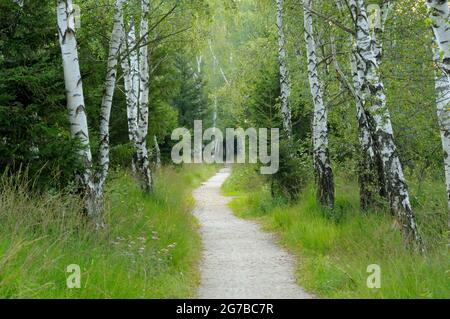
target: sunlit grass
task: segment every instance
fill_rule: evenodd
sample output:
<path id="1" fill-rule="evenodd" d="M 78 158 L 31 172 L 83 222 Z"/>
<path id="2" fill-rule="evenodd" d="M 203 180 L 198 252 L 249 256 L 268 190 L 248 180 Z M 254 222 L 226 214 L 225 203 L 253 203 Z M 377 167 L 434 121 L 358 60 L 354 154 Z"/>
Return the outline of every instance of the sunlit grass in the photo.
<path id="1" fill-rule="evenodd" d="M 164 168 L 158 174 L 155 194 L 147 195 L 142 193 L 131 173 L 124 171 L 113 172 L 106 193 L 106 228 L 96 231 L 86 224 L 81 212 L 81 203 L 77 197 L 69 194 L 30 194 L 24 184 L 23 178 L 3 178 L 1 183 L 0 214 L 0 298 L 186 298 L 195 296 L 199 278 L 197 268 L 201 246 L 196 223 L 191 213 L 194 203 L 190 192 L 215 171 L 215 166 L 191 165 L 180 169 Z M 66 285 L 66 266 L 77 263 L 81 268 L 81 289 L 68 289 Z"/>
<path id="2" fill-rule="evenodd" d="M 405 249 L 399 232 L 390 213 L 381 209 L 367 214 L 361 214 L 359 210 L 359 197 L 357 184 L 342 178 L 337 177 L 337 187 L 336 210 L 333 216 L 322 210 L 317 204 L 312 184 L 304 190 L 298 202 L 289 204 L 271 196 L 270 191 L 260 177 L 256 176 L 252 168 L 235 167 L 232 176 L 225 184 L 223 189 L 225 193 L 237 197 L 229 204 L 238 216 L 255 219 L 262 223 L 263 227 L 278 234 L 281 242 L 298 257 L 297 275 L 299 284 L 321 297 L 334 298 L 342 297 L 349 298 L 450 298 L 450 268 L 448 251 L 446 246 L 447 240 L 445 192 L 443 183 L 431 181 L 423 182 L 421 194 L 412 186 L 411 193 L 415 202 L 415 210 L 428 250 L 425 256 L 418 255 Z M 368 275 L 366 267 L 372 263 L 381 266 L 382 289 L 369 289 L 366 283 Z"/>

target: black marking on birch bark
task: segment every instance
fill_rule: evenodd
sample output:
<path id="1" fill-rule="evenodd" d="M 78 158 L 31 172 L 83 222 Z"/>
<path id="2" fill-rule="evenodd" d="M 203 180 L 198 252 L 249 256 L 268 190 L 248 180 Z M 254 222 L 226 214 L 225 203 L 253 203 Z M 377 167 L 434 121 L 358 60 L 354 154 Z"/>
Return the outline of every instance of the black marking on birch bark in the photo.
<path id="1" fill-rule="evenodd" d="M 329 160 L 329 154 L 328 147 L 325 151 L 325 155 L 326 161 L 322 162 L 319 158 L 318 154 L 316 154 L 315 159 L 315 165 L 317 192 L 317 197 L 319 202 L 324 206 L 330 209 L 334 209 L 334 186 L 333 173 L 331 168 L 331 164 Z"/>
<path id="2" fill-rule="evenodd" d="M 363 78 L 362 90 L 364 98 L 363 104 L 371 129 L 371 133 L 376 146 L 376 150 L 382 160 L 384 176 L 386 180 L 391 208 L 397 217 L 405 243 L 410 246 L 416 244 L 423 251 L 423 243 L 417 228 L 414 216 L 410 205 L 408 192 L 404 178 L 401 164 L 396 151 L 394 139 L 390 129 L 391 125 L 389 117 L 389 112 L 381 98 L 384 97 L 384 88 L 381 81 L 377 62 L 373 54 L 373 48 L 369 46 L 372 41 L 368 32 L 367 19 L 364 0 L 358 0 L 356 29 L 358 34 L 357 43 L 358 54 L 364 63 L 361 62 Z"/>

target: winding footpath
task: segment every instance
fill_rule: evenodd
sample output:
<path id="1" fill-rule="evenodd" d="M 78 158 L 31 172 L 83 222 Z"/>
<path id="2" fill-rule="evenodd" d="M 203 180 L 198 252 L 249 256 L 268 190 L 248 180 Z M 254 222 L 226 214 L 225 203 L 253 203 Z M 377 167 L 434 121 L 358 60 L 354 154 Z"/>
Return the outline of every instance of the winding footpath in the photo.
<path id="1" fill-rule="evenodd" d="M 305 299 L 313 298 L 295 283 L 295 264 L 294 259 L 287 251 L 276 245 L 273 236 L 260 230 L 259 226 L 253 222 L 240 219 L 235 216 L 227 205 L 232 198 L 221 195 L 221 187 L 230 174 L 230 168 L 225 168 L 192 193 L 197 203 L 194 213 L 200 224 L 203 244 L 203 256 L 200 268 L 201 274 L 201 282 L 198 297 L 202 299 Z"/>

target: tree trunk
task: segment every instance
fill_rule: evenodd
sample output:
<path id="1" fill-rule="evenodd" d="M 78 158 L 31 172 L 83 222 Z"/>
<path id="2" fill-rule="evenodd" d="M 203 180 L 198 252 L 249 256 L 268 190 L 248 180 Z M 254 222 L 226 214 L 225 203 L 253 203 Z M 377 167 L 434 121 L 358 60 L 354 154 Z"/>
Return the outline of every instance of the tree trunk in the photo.
<path id="1" fill-rule="evenodd" d="M 438 117 L 444 156 L 445 177 L 447 190 L 448 214 L 448 226 L 450 229 L 450 29 L 448 25 L 449 19 L 449 5 L 447 0 L 429 0 L 427 3 L 430 13 L 435 40 L 439 50 L 435 50 L 435 60 L 437 65 L 435 86 L 436 88 L 436 100 Z"/>
<path id="2" fill-rule="evenodd" d="M 289 76 L 286 64 L 285 34 L 283 28 L 283 0 L 276 0 L 277 4 L 277 24 L 278 34 L 279 56 L 280 81 L 281 93 L 281 108 L 283 120 L 283 128 L 289 140 L 292 136 L 292 130 L 291 113 L 289 103 L 290 90 L 289 83 Z"/>
<path id="3" fill-rule="evenodd" d="M 215 97 L 214 100 L 213 119 L 213 127 L 214 143 L 215 141 L 213 152 L 213 159 L 216 161 L 220 160 L 216 158 L 217 151 L 219 147 L 219 143 L 223 143 L 217 139 L 216 132 L 217 126 L 218 108 L 218 104 L 217 97 Z"/>
<path id="4" fill-rule="evenodd" d="M 352 77 L 356 95 L 356 110 L 358 126 L 358 132 L 361 149 L 361 156 L 359 160 L 358 179 L 360 190 L 360 207 L 362 211 L 367 211 L 369 208 L 374 206 L 374 197 L 379 186 L 379 180 L 377 177 L 379 173 L 383 174 L 383 171 L 377 171 L 377 161 L 374 146 L 374 142 L 371 135 L 368 119 L 364 111 L 361 93 L 361 83 L 358 74 L 357 60 L 358 58 L 355 52 L 352 52 L 351 61 Z"/>
<path id="5" fill-rule="evenodd" d="M 122 6 L 124 0 L 116 0 L 115 7 L 114 23 L 109 48 L 107 70 L 104 93 L 102 99 L 100 119 L 100 157 L 99 170 L 96 185 L 96 193 L 98 197 L 102 197 L 103 193 L 103 188 L 109 169 L 109 154 L 110 150 L 109 135 L 109 127 L 111 110 L 116 82 L 117 74 L 117 67 L 120 48 L 122 45 L 123 31 L 124 27 L 123 22 L 123 15 Z"/>
<path id="6" fill-rule="evenodd" d="M 135 32 L 134 21 L 132 20 L 126 39 L 127 50 L 123 52 L 124 56 L 122 59 L 127 106 L 128 128 L 129 138 L 133 145 L 135 150 L 135 155 L 132 160 L 133 171 L 137 173 L 142 189 L 149 192 L 153 191 L 153 178 L 150 166 L 149 154 L 147 146 L 149 108 L 149 81 L 150 75 L 148 51 L 149 27 L 148 22 L 150 5 L 148 0 L 141 0 L 141 6 L 142 14 L 141 18 L 139 46 L 137 44 Z"/>
<path id="7" fill-rule="evenodd" d="M 124 0 L 116 0 L 113 30 L 110 43 L 104 93 L 101 106 L 99 170 L 94 178 L 92 170 L 92 159 L 84 100 L 83 90 L 78 59 L 77 44 L 75 34 L 75 25 L 73 4 L 71 0 L 58 0 L 57 7 L 58 28 L 63 61 L 63 65 L 69 115 L 72 136 L 79 139 L 83 147 L 79 154 L 84 163 L 85 171 L 79 175 L 85 192 L 86 209 L 88 216 L 96 221 L 98 226 L 101 222 L 103 207 L 103 188 L 109 168 L 109 121 L 116 80 L 118 57 L 123 35 L 123 24 L 122 5 Z"/>
<path id="8" fill-rule="evenodd" d="M 444 156 L 445 179 L 446 183 L 447 191 L 448 215 L 448 226 L 450 229 L 450 77 L 449 79 L 450 72 L 449 65 L 445 66 L 441 66 L 439 70 L 436 71 L 436 79 L 435 83 L 436 91 L 436 99 L 438 118 L 439 125 L 441 134 L 441 138 Z"/>
<path id="9" fill-rule="evenodd" d="M 139 69 L 138 56 L 136 52 L 136 38 L 135 31 L 134 20 L 132 18 L 128 32 L 124 36 L 124 43 L 121 48 L 121 57 L 122 55 L 121 65 L 123 72 L 127 110 L 128 132 L 130 142 L 132 143 L 134 149 L 132 161 L 131 165 L 134 173 L 136 173 L 137 152 L 139 135 L 138 122 L 138 110 L 139 88 Z"/>
<path id="10" fill-rule="evenodd" d="M 389 13 L 392 8 L 393 4 L 393 0 L 382 0 L 379 15 L 376 19 L 375 24 L 373 27 L 372 38 L 372 44 L 374 55 L 377 61 L 380 66 L 382 62 L 383 44 L 382 38 L 385 28 L 386 21 L 388 17 Z"/>
<path id="11" fill-rule="evenodd" d="M 89 217 L 96 218 L 99 212 L 96 203 L 96 194 L 92 170 L 92 158 L 84 99 L 83 89 L 78 57 L 76 36 L 75 31 L 75 25 L 74 12 L 72 0 L 57 0 L 57 15 L 59 39 L 62 55 L 65 85 L 71 132 L 72 137 L 78 139 L 82 147 L 78 153 L 84 165 L 84 170 L 77 173 L 77 177 L 83 189 L 85 201 L 86 210 Z"/>
<path id="12" fill-rule="evenodd" d="M 332 36 L 331 41 L 332 53 L 336 70 L 340 80 L 349 90 L 355 99 L 356 103 L 356 116 L 358 124 L 358 134 L 360 145 L 360 155 L 358 159 L 358 179 L 360 194 L 360 207 L 361 211 L 367 211 L 367 209 L 374 206 L 375 202 L 375 194 L 378 188 L 377 167 L 377 163 L 381 163 L 381 161 L 376 162 L 376 154 L 374 148 L 374 142 L 371 135 L 368 121 L 362 105 L 362 99 L 360 78 L 358 72 L 358 57 L 356 52 L 353 48 L 350 59 L 352 81 L 349 81 L 337 62 L 337 50 L 335 45 L 334 36 Z M 342 14 L 344 9 L 342 1 L 336 0 L 335 2 L 339 12 Z M 350 47 L 354 48 L 354 38 L 352 34 L 349 38 Z M 356 18 L 356 12 L 351 12 L 353 18 Z"/>
<path id="13" fill-rule="evenodd" d="M 387 184 L 384 171 L 381 155 L 378 151 L 380 148 L 377 140 L 373 138 L 369 121 L 364 109 L 363 104 L 364 98 L 361 91 L 362 81 L 364 77 L 364 62 L 360 59 L 357 49 L 352 52 L 351 63 L 353 81 L 357 92 L 357 116 L 359 127 L 359 132 L 362 149 L 362 154 L 359 164 L 359 178 L 361 206 L 363 209 L 375 205 L 375 194 L 378 193 L 381 198 L 388 198 Z M 381 36 L 384 31 L 384 26 L 390 6 L 390 0 L 385 0 L 382 4 L 384 10 L 382 24 L 374 26 L 373 38 L 377 34 L 380 40 L 376 41 L 375 38 L 372 42 L 372 48 L 378 50 L 377 60 L 380 64 L 382 60 L 382 45 Z M 352 19 L 356 21 L 358 14 L 358 9 L 355 1 L 349 1 L 350 8 Z M 351 40 L 353 47 L 353 36 Z"/>
<path id="14" fill-rule="evenodd" d="M 389 13 L 392 8 L 393 4 L 393 0 L 382 0 L 380 10 L 375 18 L 372 33 L 372 45 L 373 53 L 375 57 L 379 67 L 381 66 L 383 53 L 383 43 L 382 39 L 385 28 L 386 21 L 388 17 Z M 380 154 L 376 152 L 375 164 L 378 171 L 379 195 L 383 198 L 388 198 L 388 193 L 386 177 L 384 173 L 383 166 L 383 162 Z M 374 143 L 376 144 L 379 142 L 375 140 Z M 375 147 L 376 149 L 380 149 L 379 147 Z"/>
<path id="15" fill-rule="evenodd" d="M 217 73 L 217 68 L 219 68 L 221 75 L 226 84 L 228 84 L 230 83 L 223 69 L 220 64 L 218 59 L 214 52 L 211 39 L 209 39 L 208 42 L 210 51 L 213 58 L 213 74 L 216 75 Z"/>
<path id="16" fill-rule="evenodd" d="M 386 179 L 391 209 L 395 213 L 405 241 L 408 245 L 415 243 L 423 248 L 421 239 L 410 202 L 409 194 L 401 163 L 398 154 L 394 140 L 393 131 L 389 111 L 386 105 L 386 97 L 384 91 L 384 86 L 379 73 L 379 66 L 373 50 L 366 10 L 365 0 L 349 0 L 350 6 L 356 8 L 357 16 L 356 22 L 357 40 L 357 52 L 361 62 L 358 67 L 361 78 L 361 87 L 363 107 L 370 125 L 372 138 L 378 143 L 377 147 L 383 164 L 384 175 Z"/>
<path id="17" fill-rule="evenodd" d="M 161 154 L 160 149 L 156 135 L 154 135 L 154 144 L 155 154 L 156 168 L 161 168 Z"/>
<path id="18" fill-rule="evenodd" d="M 313 151 L 318 200 L 325 206 L 330 208 L 334 208 L 334 186 L 333 175 L 329 153 L 328 144 L 327 111 L 323 99 L 323 94 L 321 84 L 319 79 L 316 52 L 316 46 L 313 34 L 313 24 L 312 15 L 310 11 L 311 5 L 311 0 L 304 0 L 304 22 L 306 46 L 308 66 L 308 73 L 312 97 L 314 106 L 313 129 Z"/>
<path id="19" fill-rule="evenodd" d="M 153 189 L 153 179 L 151 170 L 147 145 L 149 106 L 149 80 L 150 74 L 148 56 L 148 51 L 149 27 L 148 22 L 150 5 L 149 4 L 149 0 L 142 0 L 142 12 L 140 28 L 140 37 L 141 45 L 139 51 L 139 100 L 138 121 L 139 135 L 138 133 L 137 166 L 137 170 L 140 176 L 142 188 L 146 191 L 151 192 Z"/>

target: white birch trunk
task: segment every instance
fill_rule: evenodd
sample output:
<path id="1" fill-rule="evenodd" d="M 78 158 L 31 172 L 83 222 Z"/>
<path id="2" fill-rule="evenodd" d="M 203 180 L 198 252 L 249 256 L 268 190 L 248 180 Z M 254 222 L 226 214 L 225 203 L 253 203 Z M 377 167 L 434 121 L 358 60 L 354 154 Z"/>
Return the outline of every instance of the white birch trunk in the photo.
<path id="1" fill-rule="evenodd" d="M 68 107 L 72 136 L 79 139 L 83 147 L 80 153 L 85 165 L 85 170 L 81 177 L 85 192 L 86 208 L 88 216 L 101 223 L 103 195 L 103 188 L 109 168 L 109 122 L 113 96 L 116 80 L 118 57 L 123 31 L 122 0 L 116 0 L 115 8 L 114 23 L 110 44 L 104 93 L 101 106 L 100 139 L 100 152 L 99 161 L 100 167 L 95 180 L 92 171 L 92 155 L 90 149 L 89 137 L 81 77 L 78 59 L 77 44 L 75 34 L 75 24 L 73 4 L 71 0 L 58 0 L 57 7 L 58 28 L 62 55 Z"/>
<path id="2" fill-rule="evenodd" d="M 150 74 L 148 56 L 148 51 L 149 25 L 148 20 L 150 7 L 149 0 L 141 0 L 142 8 L 142 12 L 140 28 L 140 37 L 141 45 L 139 51 L 139 99 L 138 122 L 138 135 L 137 164 L 141 179 L 142 188 L 147 191 L 152 191 L 153 187 L 153 181 L 148 152 L 147 145 L 149 106 L 149 80 Z"/>
<path id="3" fill-rule="evenodd" d="M 229 81 L 222 67 L 220 67 L 220 70 L 222 77 L 227 85 L 228 83 L 229 85 Z"/>
<path id="4" fill-rule="evenodd" d="M 98 197 L 103 197 L 103 188 L 109 169 L 109 154 L 110 150 L 109 135 L 109 127 L 111 110 L 117 77 L 117 68 L 120 49 L 122 42 L 124 25 L 123 24 L 123 13 L 122 8 L 124 0 L 116 0 L 113 28 L 109 48 L 107 68 L 107 73 L 105 83 L 105 87 L 101 105 L 100 124 L 100 154 L 99 161 L 100 167 L 97 178 L 96 189 L 96 193 Z"/>
<path id="5" fill-rule="evenodd" d="M 372 137 L 366 115 L 364 111 L 362 103 L 360 79 L 358 75 L 357 66 L 357 57 L 356 52 L 352 52 L 350 60 L 352 83 L 347 79 L 345 74 L 340 67 L 337 58 L 337 51 L 333 35 L 330 40 L 335 69 L 341 82 L 351 93 L 355 99 L 356 103 L 356 116 L 358 124 L 358 135 L 361 148 L 361 156 L 358 161 L 358 179 L 360 191 L 360 210 L 365 211 L 374 204 L 374 194 L 378 187 L 376 165 L 376 160 Z M 353 37 L 350 37 L 350 43 L 353 47 Z"/>
<path id="6" fill-rule="evenodd" d="M 220 65 L 219 61 L 217 57 L 214 52 L 211 39 L 209 39 L 208 42 L 210 51 L 213 58 L 213 73 L 216 74 L 216 70 L 218 67 L 221 74 L 221 75 L 226 84 L 229 84 L 229 81 L 224 71 Z"/>
<path id="7" fill-rule="evenodd" d="M 148 125 L 149 111 L 149 84 L 150 72 L 148 58 L 148 43 L 149 33 L 148 19 L 150 7 L 148 0 L 141 0 L 141 8 L 142 14 L 140 28 L 140 44 L 137 45 L 134 19 L 131 21 L 129 30 L 126 36 L 126 41 L 127 51 L 123 50 L 122 68 L 124 75 L 124 82 L 127 104 L 128 131 L 129 139 L 135 150 L 135 155 L 132 160 L 132 170 L 138 174 L 142 188 L 147 191 L 152 191 L 153 187 L 153 179 L 150 167 L 149 152 L 147 148 Z"/>
<path id="8" fill-rule="evenodd" d="M 361 147 L 361 157 L 359 160 L 358 179 L 360 190 L 360 207 L 364 212 L 375 203 L 374 195 L 378 193 L 383 197 L 387 197 L 385 189 L 384 171 L 382 167 L 381 157 L 376 154 L 376 142 L 373 140 L 368 120 L 363 107 L 363 98 L 361 90 L 361 79 L 359 70 L 364 68 L 359 68 L 361 61 L 355 49 L 354 36 L 352 35 L 349 39 L 350 46 L 352 47 L 352 53 L 350 57 L 350 62 L 353 85 L 347 84 L 352 87 L 352 94 L 354 95 L 356 103 L 356 111 L 358 126 L 358 134 Z M 352 19 L 356 19 L 357 15 L 357 7 L 355 5 L 350 7 L 350 11 Z M 381 25 L 375 27 L 382 27 L 380 34 L 384 31 L 384 24 L 386 20 L 388 11 L 385 8 L 383 16 L 384 18 Z M 336 0 L 336 5 L 341 14 L 344 8 L 342 1 Z M 387 0 L 382 4 L 385 6 L 391 0 Z M 339 73 L 344 77 L 343 71 Z M 381 51 L 379 57 L 381 63 Z M 378 43 L 381 45 L 381 41 Z"/>
<path id="9" fill-rule="evenodd" d="M 372 17 L 373 23 L 371 27 L 371 31 L 372 49 L 379 68 L 382 64 L 383 48 L 383 43 L 382 39 L 385 28 L 385 26 L 389 13 L 393 6 L 393 0 L 382 0 L 379 12 L 374 12 L 375 17 Z M 375 152 L 375 162 L 376 168 L 378 172 L 379 188 L 379 193 L 382 198 L 387 198 L 389 193 L 386 178 L 383 167 L 383 161 L 379 152 Z M 373 139 L 374 150 L 380 149 L 381 148 L 377 145 L 378 141 Z M 360 65 L 361 74 L 363 74 L 364 65 L 359 58 L 358 62 Z M 354 12 L 355 19 L 357 16 L 357 11 Z M 357 8 L 353 9 L 357 10 Z"/>
<path id="10" fill-rule="evenodd" d="M 95 203 L 95 188 L 92 171 L 92 156 L 90 146 L 89 134 L 85 109 L 85 105 L 82 82 L 80 71 L 75 30 L 75 25 L 74 12 L 72 0 L 57 0 L 57 18 L 59 39 L 62 55 L 65 85 L 71 133 L 72 137 L 76 138 L 80 141 L 82 148 L 78 153 L 84 165 L 84 171 L 79 173 L 78 177 L 82 185 L 86 202 L 86 208 L 88 216 L 94 218 L 98 212 Z"/>
<path id="11" fill-rule="evenodd" d="M 160 169 L 162 165 L 161 160 L 161 153 L 160 149 L 156 135 L 154 135 L 154 145 L 156 161 L 156 168 Z"/>
<path id="12" fill-rule="evenodd" d="M 148 115 L 149 97 L 149 81 L 150 73 L 148 57 L 148 44 L 149 34 L 148 36 L 149 29 L 149 25 L 148 21 L 149 15 L 149 0 L 142 0 L 142 12 L 140 28 L 140 38 L 141 44 L 139 50 L 139 115 L 138 120 L 139 130 L 142 135 L 140 138 L 147 137 L 148 131 L 148 121 L 149 113 Z"/>
<path id="13" fill-rule="evenodd" d="M 445 67 L 446 71 L 437 70 L 436 75 L 435 88 L 436 86 L 436 99 L 438 118 L 441 136 L 442 148 L 443 146 L 444 159 L 445 177 L 447 193 L 448 213 L 448 226 L 450 229 L 450 82 L 448 68 Z"/>
<path id="14" fill-rule="evenodd" d="M 124 34 L 124 42 L 121 48 L 121 66 L 123 74 L 124 84 L 124 91 L 126 100 L 127 108 L 127 115 L 128 131 L 129 141 L 134 143 L 134 133 L 137 132 L 137 125 L 135 129 L 133 129 L 133 124 L 136 122 L 132 120 L 130 122 L 131 115 L 131 111 L 132 100 L 131 91 L 132 87 L 130 63 L 128 55 L 128 46 L 127 42 L 128 34 Z"/>
<path id="15" fill-rule="evenodd" d="M 357 51 L 360 58 L 361 89 L 363 100 L 363 107 L 366 112 L 371 128 L 372 138 L 378 142 L 378 149 L 383 165 L 384 172 L 387 182 L 390 204 L 393 211 L 396 215 L 404 239 L 407 244 L 416 243 L 422 248 L 422 242 L 411 206 L 408 190 L 402 167 L 395 144 L 392 126 L 389 111 L 386 105 L 386 97 L 384 91 L 384 86 L 380 76 L 377 59 L 374 54 L 366 10 L 365 0 L 357 0 L 357 17 L 356 22 L 357 28 Z M 355 0 L 349 0 L 350 6 L 355 6 Z"/>
<path id="16" fill-rule="evenodd" d="M 131 84 L 130 99 L 130 103 L 128 107 L 129 117 L 128 116 L 129 126 L 131 129 L 132 139 L 131 141 L 137 145 L 139 131 L 138 122 L 138 116 L 139 94 L 140 82 L 139 67 L 139 63 L 137 51 L 136 46 L 136 38 L 134 18 L 131 23 L 128 39 L 129 47 L 133 50 L 129 52 L 130 66 L 130 78 Z"/>
<path id="17" fill-rule="evenodd" d="M 123 72 L 125 93 L 126 98 L 128 130 L 129 139 L 132 144 L 135 151 L 133 156 L 131 165 L 134 173 L 136 171 L 136 167 L 137 157 L 136 153 L 138 148 L 139 133 L 138 126 L 138 110 L 139 88 L 139 69 L 138 56 L 136 52 L 136 39 L 134 23 L 134 19 L 132 19 L 128 31 L 124 37 L 124 43 L 121 48 L 122 59 L 121 64 Z"/>
<path id="18" fill-rule="evenodd" d="M 356 53 L 352 51 L 351 61 L 352 77 L 356 94 L 356 110 L 358 125 L 358 132 L 361 149 L 361 153 L 362 157 L 359 164 L 359 177 L 358 177 L 360 189 L 360 208 L 364 211 L 373 206 L 375 193 L 381 193 L 380 189 L 384 183 L 379 180 L 379 174 L 383 175 L 384 174 L 383 170 L 378 170 L 377 159 L 375 149 L 374 141 L 371 134 L 369 123 L 363 105 L 363 98 L 361 92 L 361 82 L 358 73 L 358 57 Z"/>
<path id="19" fill-rule="evenodd" d="M 215 97 L 214 101 L 213 120 L 213 133 L 215 141 L 213 152 L 213 159 L 216 160 L 217 160 L 216 158 L 217 150 L 219 146 L 218 143 L 222 141 L 218 141 L 217 137 L 216 136 L 217 117 L 218 111 L 218 104 L 217 97 Z"/>
<path id="20" fill-rule="evenodd" d="M 196 57 L 197 65 L 197 72 L 199 76 L 202 72 L 202 63 L 203 57 L 204 56 L 200 55 Z"/>
<path id="21" fill-rule="evenodd" d="M 385 25 L 389 14 L 393 6 L 393 0 L 383 0 L 380 7 L 380 11 L 374 19 L 375 24 L 373 25 L 372 40 L 373 51 L 379 65 L 382 63 L 383 45 L 382 37 L 385 29 Z"/>
<path id="22" fill-rule="evenodd" d="M 308 74 L 314 107 L 313 126 L 313 151 L 318 197 L 319 201 L 324 205 L 331 208 L 334 208 L 334 186 L 333 175 L 329 153 L 328 144 L 327 111 L 323 99 L 322 85 L 319 78 L 316 51 L 316 45 L 313 33 L 313 24 L 312 15 L 310 11 L 311 5 L 311 0 L 303 0 L 304 12 L 304 23 L 308 69 Z"/>
<path id="23" fill-rule="evenodd" d="M 428 0 L 427 4 L 430 14 L 435 40 L 439 50 L 435 50 L 435 60 L 437 65 L 435 85 L 436 89 L 436 103 L 444 157 L 445 178 L 447 190 L 448 214 L 448 226 L 450 229 L 450 46 L 449 5 L 447 0 Z"/>
<path id="24" fill-rule="evenodd" d="M 280 81 L 281 95 L 281 109 L 283 120 L 283 127 L 289 140 L 292 136 L 292 131 L 291 112 L 289 104 L 290 89 L 289 84 L 289 76 L 286 64 L 285 34 L 283 28 L 283 0 L 276 0 L 277 6 L 277 24 L 278 34 L 279 56 Z"/>
<path id="25" fill-rule="evenodd" d="M 139 58 L 138 51 L 136 47 L 137 46 L 135 24 L 134 19 L 132 19 L 130 29 L 129 36 L 128 41 L 129 39 L 129 47 L 132 51 L 129 51 L 131 80 L 132 85 L 131 90 L 131 96 L 133 100 L 132 111 L 132 115 L 133 115 L 132 119 L 135 123 L 136 127 L 136 134 L 138 130 L 138 111 L 139 105 L 140 83 L 140 71 Z M 135 138 L 137 139 L 137 135 Z"/>

